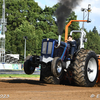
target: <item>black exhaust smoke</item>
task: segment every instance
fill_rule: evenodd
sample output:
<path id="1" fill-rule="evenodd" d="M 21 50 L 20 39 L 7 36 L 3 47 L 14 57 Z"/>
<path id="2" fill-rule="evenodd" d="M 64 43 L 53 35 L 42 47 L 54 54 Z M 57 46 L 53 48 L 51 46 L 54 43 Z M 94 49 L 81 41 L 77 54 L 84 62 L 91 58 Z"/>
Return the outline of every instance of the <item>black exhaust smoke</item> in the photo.
<path id="1" fill-rule="evenodd" d="M 59 0 L 60 3 L 58 4 L 60 5 L 56 11 L 55 14 L 57 18 L 57 22 L 59 35 L 62 35 L 63 31 L 63 29 L 65 25 L 66 17 L 67 19 L 73 9 L 83 0 Z"/>

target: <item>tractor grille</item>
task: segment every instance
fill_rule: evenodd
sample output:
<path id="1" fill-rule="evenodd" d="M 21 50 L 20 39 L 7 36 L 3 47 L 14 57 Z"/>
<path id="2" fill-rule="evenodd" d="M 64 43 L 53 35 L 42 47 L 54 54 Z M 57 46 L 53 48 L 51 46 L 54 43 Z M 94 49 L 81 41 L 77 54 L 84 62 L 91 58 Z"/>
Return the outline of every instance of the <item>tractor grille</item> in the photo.
<path id="1" fill-rule="evenodd" d="M 43 42 L 43 46 L 42 51 L 43 54 L 46 54 L 47 46 L 47 42 Z"/>
<path id="2" fill-rule="evenodd" d="M 51 54 L 52 52 L 52 47 L 53 43 L 51 42 L 49 42 L 48 45 L 48 53 L 46 54 Z"/>
<path id="3" fill-rule="evenodd" d="M 52 52 L 52 48 L 53 42 L 43 42 L 42 53 L 43 54 L 51 54 Z"/>

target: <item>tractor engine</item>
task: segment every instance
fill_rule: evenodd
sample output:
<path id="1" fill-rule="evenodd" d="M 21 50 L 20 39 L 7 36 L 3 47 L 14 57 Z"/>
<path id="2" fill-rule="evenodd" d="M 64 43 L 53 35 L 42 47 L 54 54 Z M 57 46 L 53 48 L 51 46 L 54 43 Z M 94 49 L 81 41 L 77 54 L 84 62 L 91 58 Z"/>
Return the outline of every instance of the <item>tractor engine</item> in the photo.
<path id="1" fill-rule="evenodd" d="M 65 42 L 61 42 L 59 48 L 56 48 L 56 47 L 58 44 L 58 40 L 50 39 L 43 39 L 42 43 L 41 56 L 41 61 L 45 63 L 47 63 L 53 60 L 53 58 L 58 57 L 62 58 L 60 59 L 63 60 L 67 58 L 70 46 L 66 43 Z"/>

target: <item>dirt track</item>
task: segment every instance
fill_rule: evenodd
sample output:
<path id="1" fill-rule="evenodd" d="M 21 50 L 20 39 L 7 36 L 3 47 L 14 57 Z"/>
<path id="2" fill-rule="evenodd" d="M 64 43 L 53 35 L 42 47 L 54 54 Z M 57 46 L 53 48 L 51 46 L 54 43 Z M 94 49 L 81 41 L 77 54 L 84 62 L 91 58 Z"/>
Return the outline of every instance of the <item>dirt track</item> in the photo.
<path id="1" fill-rule="evenodd" d="M 71 86 L 65 85 L 54 85 L 41 83 L 37 80 L 27 79 L 9 79 L 3 80 L 5 79 L 0 79 L 0 96 L 2 93 L 2 95 L 7 97 L 8 94 L 9 96 L 9 98 L 0 98 L 0 100 L 100 100 L 100 87 L 91 87 L 93 88 L 87 87 L 88 88 L 84 87 Z M 96 95 L 92 98 L 90 97 L 92 94 Z M 95 96 L 99 95 L 98 96 L 98 97 Z"/>

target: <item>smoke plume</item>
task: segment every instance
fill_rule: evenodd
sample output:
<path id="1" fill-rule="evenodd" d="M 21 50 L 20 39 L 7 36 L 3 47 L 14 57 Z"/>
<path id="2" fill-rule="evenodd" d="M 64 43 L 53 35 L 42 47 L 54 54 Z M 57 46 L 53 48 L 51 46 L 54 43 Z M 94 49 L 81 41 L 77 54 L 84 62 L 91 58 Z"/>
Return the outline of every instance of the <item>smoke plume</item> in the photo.
<path id="1" fill-rule="evenodd" d="M 60 3 L 58 4 L 60 5 L 56 11 L 55 14 L 57 18 L 58 31 L 60 35 L 63 33 L 63 29 L 65 25 L 65 21 L 68 16 L 69 16 L 71 12 L 82 0 L 59 0 Z"/>

